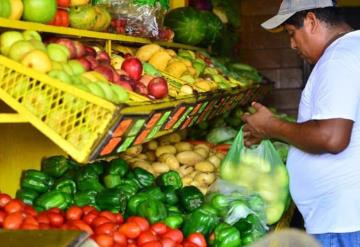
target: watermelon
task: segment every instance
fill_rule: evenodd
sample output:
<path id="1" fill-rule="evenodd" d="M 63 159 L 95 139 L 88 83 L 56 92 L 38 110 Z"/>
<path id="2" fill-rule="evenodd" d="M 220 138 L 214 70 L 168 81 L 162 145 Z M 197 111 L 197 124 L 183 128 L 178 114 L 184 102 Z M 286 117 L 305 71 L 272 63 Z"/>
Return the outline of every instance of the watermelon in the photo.
<path id="1" fill-rule="evenodd" d="M 164 22 L 165 25 L 173 30 L 175 34 L 174 40 L 177 42 L 192 45 L 196 45 L 200 43 L 204 39 L 207 28 L 207 24 L 201 16 L 200 12 L 190 7 L 183 7 L 181 8 L 177 8 L 170 11 L 166 16 Z"/>
<path id="2" fill-rule="evenodd" d="M 205 34 L 205 36 L 201 43 L 201 44 L 206 46 L 214 43 L 221 35 L 224 26 L 219 17 L 218 17 L 214 14 L 212 12 L 206 11 L 201 11 L 201 17 L 207 25 L 207 30 Z"/>

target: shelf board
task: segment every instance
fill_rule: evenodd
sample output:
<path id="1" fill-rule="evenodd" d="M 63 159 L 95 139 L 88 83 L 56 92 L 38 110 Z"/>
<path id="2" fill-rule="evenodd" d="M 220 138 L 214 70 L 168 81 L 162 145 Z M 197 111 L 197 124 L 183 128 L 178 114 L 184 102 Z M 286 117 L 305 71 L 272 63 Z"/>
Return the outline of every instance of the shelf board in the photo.
<path id="1" fill-rule="evenodd" d="M 158 41 L 160 42 L 153 42 L 161 46 L 172 48 L 178 48 L 192 50 L 201 51 L 205 51 L 205 49 L 203 48 L 192 46 L 184 44 L 179 43 L 167 42 L 162 42 Z"/>

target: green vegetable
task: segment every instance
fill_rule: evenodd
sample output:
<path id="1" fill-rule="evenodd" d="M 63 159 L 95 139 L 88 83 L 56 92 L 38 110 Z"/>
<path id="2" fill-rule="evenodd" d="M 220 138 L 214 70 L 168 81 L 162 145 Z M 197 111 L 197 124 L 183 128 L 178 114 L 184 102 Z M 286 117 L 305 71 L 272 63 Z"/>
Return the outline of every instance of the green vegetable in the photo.
<path id="1" fill-rule="evenodd" d="M 81 206 L 92 205 L 92 206 L 96 205 L 96 198 L 97 192 L 95 191 L 82 191 L 74 194 L 74 203 L 78 206 L 83 207 Z"/>
<path id="2" fill-rule="evenodd" d="M 162 220 L 164 220 L 167 216 L 167 211 L 165 205 L 161 202 L 154 199 L 148 198 L 148 199 L 140 203 L 137 208 L 137 215 L 147 218 L 151 224 L 153 224 Z"/>
<path id="3" fill-rule="evenodd" d="M 89 165 L 84 167 L 79 171 L 77 176 L 76 178 L 76 182 L 78 190 L 83 191 L 95 191 L 99 192 L 103 190 L 105 188 L 100 184 L 99 179 L 99 174 L 100 170 L 96 164 L 89 166 Z"/>
<path id="4" fill-rule="evenodd" d="M 175 206 L 169 206 L 167 207 L 168 213 L 169 216 L 174 215 L 182 215 L 182 211 L 177 207 Z"/>
<path id="5" fill-rule="evenodd" d="M 218 16 L 209 11 L 201 11 L 201 17 L 207 25 L 207 30 L 203 39 L 201 43 L 202 45 L 207 46 L 214 43 L 221 35 L 222 31 L 224 27 L 223 23 L 221 21 Z"/>
<path id="6" fill-rule="evenodd" d="M 179 201 L 179 199 L 175 189 L 171 186 L 167 186 L 165 187 L 164 187 L 162 191 L 163 191 L 165 197 L 165 201 L 164 202 L 168 205 L 176 205 Z"/>
<path id="7" fill-rule="evenodd" d="M 124 213 L 126 208 L 127 200 L 126 202 L 126 197 L 123 193 L 123 192 L 118 189 L 105 189 L 97 194 L 96 199 L 96 204 L 100 209 L 101 210 L 109 210 L 113 212 L 119 212 Z"/>
<path id="8" fill-rule="evenodd" d="M 86 170 L 91 173 L 92 172 L 96 173 L 98 175 L 102 175 L 104 172 L 105 167 L 109 164 L 108 163 L 106 160 L 97 160 L 99 161 L 95 161 L 85 166 L 85 170 Z"/>
<path id="9" fill-rule="evenodd" d="M 223 216 L 228 212 L 230 204 L 229 203 L 229 199 L 228 201 L 227 196 L 219 193 L 220 194 L 214 194 L 211 198 L 210 202 L 211 206 L 217 210 L 219 214 Z"/>
<path id="10" fill-rule="evenodd" d="M 121 184 L 115 187 L 115 188 L 119 190 L 123 193 L 127 200 L 128 200 L 133 196 L 135 195 L 137 191 L 137 187 L 132 186 L 128 184 Z"/>
<path id="11" fill-rule="evenodd" d="M 182 215 L 172 215 L 167 217 L 166 217 L 164 221 L 165 224 L 169 227 L 173 229 L 177 229 L 180 228 L 183 222 L 183 218 Z"/>
<path id="12" fill-rule="evenodd" d="M 186 186 L 184 187 L 178 191 L 178 193 L 180 204 L 184 210 L 188 212 L 192 212 L 203 204 L 204 200 L 204 196 L 198 188 L 194 186 Z"/>
<path id="13" fill-rule="evenodd" d="M 71 165 L 68 159 L 63 156 L 53 156 L 46 159 L 42 160 L 41 167 L 41 171 L 55 178 L 57 178 L 63 175 L 71 166 Z"/>
<path id="14" fill-rule="evenodd" d="M 239 231 L 234 227 L 225 223 L 221 223 L 215 228 L 214 235 L 215 239 L 210 243 L 210 246 L 215 247 L 236 247 L 241 246 L 241 239 Z"/>
<path id="15" fill-rule="evenodd" d="M 147 195 L 149 198 L 154 199 L 159 201 L 164 202 L 165 198 L 165 196 L 164 194 L 159 187 L 150 187 L 143 189 L 141 192 Z"/>
<path id="16" fill-rule="evenodd" d="M 132 196 L 128 202 L 127 209 L 128 214 L 131 215 L 136 215 L 137 213 L 137 209 L 140 204 L 145 201 L 148 200 L 148 195 L 147 195 L 144 193 L 139 193 L 133 196 Z"/>
<path id="17" fill-rule="evenodd" d="M 143 188 L 148 187 L 154 183 L 155 177 L 149 172 L 139 167 L 136 167 L 133 171 L 135 179 L 139 182 L 140 186 L 140 188 Z"/>
<path id="18" fill-rule="evenodd" d="M 67 198 L 66 195 L 68 194 L 59 191 L 53 190 L 55 191 L 50 191 L 43 194 L 36 199 L 34 205 L 39 208 L 47 210 L 51 208 L 59 208 L 63 210 L 67 208 L 68 206 Z"/>
<path id="19" fill-rule="evenodd" d="M 119 158 L 117 159 L 113 159 L 106 167 L 105 175 L 104 175 L 103 179 L 104 183 L 107 188 L 113 188 L 120 184 L 122 179 L 128 171 L 129 168 L 127 162 Z"/>
<path id="20" fill-rule="evenodd" d="M 26 170 L 23 174 L 21 180 L 21 188 L 26 189 L 33 190 L 37 192 L 42 193 L 48 191 L 53 184 L 54 182 L 53 178 L 52 178 L 48 175 L 42 172 L 35 170 L 29 169 L 31 170 Z"/>
<path id="21" fill-rule="evenodd" d="M 177 171 L 169 171 L 167 172 L 166 172 L 157 177 L 156 182 L 161 188 L 164 188 L 166 186 L 171 186 L 175 188 L 175 189 L 179 189 L 183 186 L 181 177 L 180 176 Z"/>
<path id="22" fill-rule="evenodd" d="M 165 26 L 170 27 L 175 33 L 174 40 L 177 42 L 192 45 L 196 45 L 200 43 L 204 39 L 207 28 L 207 23 L 201 17 L 200 12 L 190 7 L 184 7 L 182 8 L 178 8 L 174 9 L 167 13 L 164 22 Z"/>
<path id="23" fill-rule="evenodd" d="M 229 127 L 218 127 L 220 128 L 215 128 L 211 130 L 207 136 L 207 141 L 214 144 L 218 144 L 234 138 L 237 134 L 237 131 Z"/>
<path id="24" fill-rule="evenodd" d="M 72 180 L 68 178 L 61 178 L 56 181 L 54 186 L 55 190 L 57 190 L 68 194 L 72 194 L 76 193 L 76 183 Z"/>
<path id="25" fill-rule="evenodd" d="M 16 192 L 16 198 L 22 200 L 25 204 L 32 205 L 34 205 L 33 204 L 35 200 L 39 195 L 36 191 L 29 189 L 21 189 Z"/>
<path id="26" fill-rule="evenodd" d="M 216 210 L 209 206 L 204 205 L 200 208 L 196 209 L 195 211 L 190 214 L 186 216 L 182 229 L 184 235 L 187 236 L 195 232 L 199 232 L 205 235 L 206 236 L 210 234 L 218 223 L 219 223 L 219 218 L 218 218 Z"/>

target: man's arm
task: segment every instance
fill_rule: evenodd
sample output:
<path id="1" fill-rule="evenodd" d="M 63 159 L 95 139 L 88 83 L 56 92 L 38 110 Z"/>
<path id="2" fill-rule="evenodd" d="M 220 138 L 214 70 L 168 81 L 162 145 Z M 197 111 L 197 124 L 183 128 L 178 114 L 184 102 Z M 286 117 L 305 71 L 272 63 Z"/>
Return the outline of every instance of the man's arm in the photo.
<path id="1" fill-rule="evenodd" d="M 246 146 L 250 146 L 259 142 L 259 140 L 266 138 L 272 138 L 281 140 L 290 144 L 306 152 L 315 154 L 328 153 L 336 154 L 344 150 L 349 145 L 353 125 L 353 121 L 344 119 L 313 120 L 302 123 L 294 123 L 286 122 L 276 118 L 267 108 L 258 103 L 253 103 L 253 107 L 258 111 L 252 115 L 245 115 L 243 118 L 246 124 L 244 127 L 244 142 Z"/>

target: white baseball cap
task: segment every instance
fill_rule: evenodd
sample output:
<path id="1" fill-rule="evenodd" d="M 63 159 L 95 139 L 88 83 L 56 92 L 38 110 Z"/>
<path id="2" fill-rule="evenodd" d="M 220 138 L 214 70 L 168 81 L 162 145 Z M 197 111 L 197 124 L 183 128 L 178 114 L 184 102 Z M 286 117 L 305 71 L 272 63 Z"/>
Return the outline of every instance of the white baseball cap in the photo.
<path id="1" fill-rule="evenodd" d="M 277 28 L 297 12 L 305 10 L 320 8 L 330 7 L 334 5 L 332 0 L 283 0 L 281 4 L 280 8 L 277 14 L 273 17 L 261 24 L 261 25 L 264 29 L 271 30 Z"/>

